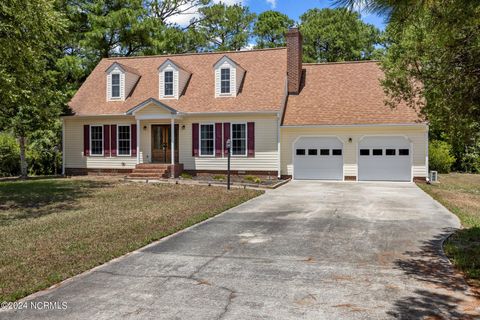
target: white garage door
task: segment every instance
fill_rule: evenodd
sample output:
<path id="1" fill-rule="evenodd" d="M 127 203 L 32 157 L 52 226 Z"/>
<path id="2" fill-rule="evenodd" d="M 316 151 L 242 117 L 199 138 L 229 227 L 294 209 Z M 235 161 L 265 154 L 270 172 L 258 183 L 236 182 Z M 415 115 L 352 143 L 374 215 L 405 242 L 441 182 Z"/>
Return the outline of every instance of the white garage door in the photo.
<path id="1" fill-rule="evenodd" d="M 335 180 L 343 180 L 343 144 L 338 138 L 330 137 L 302 137 L 297 140 L 294 145 L 293 155 L 294 159 L 294 166 L 293 171 L 294 179 L 312 179 Z"/>
<path id="2" fill-rule="evenodd" d="M 358 180 L 363 181 L 411 181 L 411 152 L 410 143 L 405 137 L 365 137 L 359 142 L 358 155 Z"/>

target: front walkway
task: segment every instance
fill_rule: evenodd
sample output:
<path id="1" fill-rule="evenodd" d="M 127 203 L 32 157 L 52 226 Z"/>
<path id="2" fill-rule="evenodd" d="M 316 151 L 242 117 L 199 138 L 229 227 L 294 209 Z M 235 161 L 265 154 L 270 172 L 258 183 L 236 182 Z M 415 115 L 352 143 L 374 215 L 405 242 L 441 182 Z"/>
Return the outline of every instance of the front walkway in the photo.
<path id="1" fill-rule="evenodd" d="M 0 318 L 19 319 L 219 319 L 389 319 L 470 319 L 479 305 L 461 278 L 453 273 L 451 266 L 441 253 L 440 242 L 459 224 L 458 219 L 411 183 L 328 183 L 294 181 L 202 224 L 93 271 L 35 297 L 35 301 L 68 302 L 67 310 L 35 311 L 31 310 L 0 314 Z"/>

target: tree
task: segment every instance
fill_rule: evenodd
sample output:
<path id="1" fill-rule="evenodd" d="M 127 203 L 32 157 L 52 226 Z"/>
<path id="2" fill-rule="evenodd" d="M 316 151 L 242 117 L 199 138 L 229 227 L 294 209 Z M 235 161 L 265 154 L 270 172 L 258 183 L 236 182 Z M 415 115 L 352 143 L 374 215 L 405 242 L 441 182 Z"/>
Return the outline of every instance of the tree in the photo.
<path id="1" fill-rule="evenodd" d="M 249 12 L 249 8 L 237 4 L 230 6 L 223 3 L 219 3 L 211 6 L 202 7 L 199 11 L 201 16 L 198 25 L 199 31 L 203 36 L 207 44 L 207 49 L 220 51 L 229 50 L 239 50 L 247 46 L 253 22 L 255 18 L 255 14 Z"/>
<path id="2" fill-rule="evenodd" d="M 442 0 L 413 6 L 403 11 L 398 8 L 390 19 L 386 32 L 387 38 L 387 53 L 382 62 L 382 67 L 386 75 L 383 85 L 390 98 L 390 105 L 394 107 L 400 101 L 405 101 L 424 115 L 430 123 L 433 138 L 444 140 L 452 145 L 454 154 L 457 160 L 456 169 L 471 171 L 471 155 L 480 154 L 480 58 L 480 3 L 468 1 L 454 1 Z"/>
<path id="3" fill-rule="evenodd" d="M 19 141 L 21 174 L 25 178 L 27 174 L 26 149 L 26 139 L 29 133 L 45 126 L 59 115 L 59 94 L 55 89 L 55 74 L 49 69 L 56 50 L 59 48 L 57 41 L 60 37 L 65 27 L 64 18 L 54 8 L 52 0 L 3 0 L 0 5 L 0 69 L 0 130 L 10 129 Z"/>
<path id="4" fill-rule="evenodd" d="M 309 62 L 328 62 L 339 61 L 366 60 L 378 57 L 378 51 L 375 46 L 380 43 L 380 31 L 372 25 L 364 23 L 360 18 L 360 14 L 341 8 L 337 9 L 310 9 L 300 17 L 301 22 L 300 26 L 304 39 L 304 61 Z"/>
<path id="5" fill-rule="evenodd" d="M 263 12 L 258 16 L 257 20 L 254 25 L 253 31 L 253 35 L 257 37 L 257 41 L 256 48 L 269 48 L 280 47 L 285 46 L 285 35 L 289 28 L 294 25 L 294 21 L 284 14 L 277 11 L 270 10 Z"/>

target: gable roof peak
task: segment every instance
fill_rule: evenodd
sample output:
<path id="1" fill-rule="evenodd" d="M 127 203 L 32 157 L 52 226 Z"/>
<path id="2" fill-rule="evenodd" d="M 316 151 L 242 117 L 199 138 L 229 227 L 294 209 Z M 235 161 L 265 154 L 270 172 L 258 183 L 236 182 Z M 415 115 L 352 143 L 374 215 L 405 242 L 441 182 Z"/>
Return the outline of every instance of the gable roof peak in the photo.
<path id="1" fill-rule="evenodd" d="M 223 55 L 220 59 L 215 62 L 213 66 L 216 67 L 220 64 L 224 62 L 225 61 L 227 61 L 232 64 L 236 67 L 242 68 L 243 69 L 240 65 L 231 58 L 226 55 Z"/>
<path id="2" fill-rule="evenodd" d="M 115 61 L 104 71 L 107 73 L 111 71 L 114 67 L 116 67 L 120 68 L 123 72 L 127 72 L 140 76 L 140 73 L 134 68 L 127 66 L 116 61 Z"/>

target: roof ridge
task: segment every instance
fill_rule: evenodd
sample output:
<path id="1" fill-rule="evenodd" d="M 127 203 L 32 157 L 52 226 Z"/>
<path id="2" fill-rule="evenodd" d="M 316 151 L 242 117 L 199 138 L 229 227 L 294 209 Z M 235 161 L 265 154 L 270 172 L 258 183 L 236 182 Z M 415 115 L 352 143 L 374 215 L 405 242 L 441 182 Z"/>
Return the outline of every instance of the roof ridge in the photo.
<path id="1" fill-rule="evenodd" d="M 107 60 L 122 60 L 126 59 L 155 58 L 164 57 L 164 58 L 180 56 L 202 55 L 215 54 L 222 55 L 220 54 L 234 53 L 238 54 L 239 53 L 250 53 L 262 51 L 285 50 L 286 50 L 286 47 L 278 47 L 274 48 L 267 48 L 247 50 L 243 50 L 236 51 L 232 50 L 228 51 L 220 51 L 202 52 L 184 53 L 172 54 L 154 55 L 132 56 L 125 57 L 119 56 L 115 56 L 104 58 Z"/>
<path id="2" fill-rule="evenodd" d="M 303 65 L 312 66 L 318 65 L 319 66 L 325 65 L 340 64 L 352 64 L 371 63 L 378 63 L 381 61 L 379 60 L 361 60 L 357 61 L 347 61 L 329 62 L 310 63 L 303 63 Z"/>

